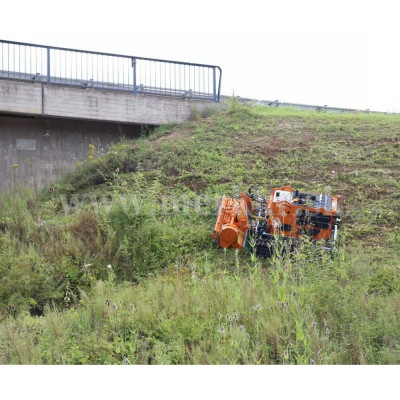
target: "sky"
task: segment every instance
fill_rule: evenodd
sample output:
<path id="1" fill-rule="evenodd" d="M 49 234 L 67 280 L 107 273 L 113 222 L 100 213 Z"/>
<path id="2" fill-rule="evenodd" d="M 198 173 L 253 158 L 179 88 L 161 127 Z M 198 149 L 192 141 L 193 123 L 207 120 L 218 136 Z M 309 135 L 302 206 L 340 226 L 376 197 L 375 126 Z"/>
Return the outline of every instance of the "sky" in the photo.
<path id="1" fill-rule="evenodd" d="M 395 1 L 345 1 L 299 0 L 229 1 L 208 0 L 130 1 L 40 1 L 33 2 L 23 1 L 2 3 L 0 10 L 0 38 L 10 40 L 131 55 L 219 65 L 223 69 L 222 94 L 268 100 L 396 112 L 400 112 L 400 66 L 398 10 Z"/>

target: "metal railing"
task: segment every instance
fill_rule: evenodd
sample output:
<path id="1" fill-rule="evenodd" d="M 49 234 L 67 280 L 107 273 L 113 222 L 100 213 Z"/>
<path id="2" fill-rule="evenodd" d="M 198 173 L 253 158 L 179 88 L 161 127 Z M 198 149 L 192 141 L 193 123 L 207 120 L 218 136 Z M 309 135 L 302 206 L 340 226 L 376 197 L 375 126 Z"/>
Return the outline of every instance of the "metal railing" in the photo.
<path id="1" fill-rule="evenodd" d="M 52 84 L 94 88 L 155 95 L 181 97 L 218 102 L 220 98 L 222 70 L 218 66 L 139 57 L 55 47 L 45 46 L 33 44 L 0 40 L 0 79 L 13 79 L 27 81 L 36 81 L 48 84 Z"/>
<path id="2" fill-rule="evenodd" d="M 307 111 L 326 112 L 339 114 L 340 113 L 364 113 L 400 115 L 399 112 L 382 111 L 378 111 L 369 109 L 358 109 L 338 107 L 331 106 L 325 105 L 315 105 L 300 103 L 282 102 L 278 100 L 265 100 L 253 99 L 238 96 L 234 98 L 241 104 L 251 106 L 259 106 L 279 108 L 290 108 L 295 109 L 299 111 Z M 220 100 L 224 102 L 229 101 L 232 97 L 222 95 Z"/>

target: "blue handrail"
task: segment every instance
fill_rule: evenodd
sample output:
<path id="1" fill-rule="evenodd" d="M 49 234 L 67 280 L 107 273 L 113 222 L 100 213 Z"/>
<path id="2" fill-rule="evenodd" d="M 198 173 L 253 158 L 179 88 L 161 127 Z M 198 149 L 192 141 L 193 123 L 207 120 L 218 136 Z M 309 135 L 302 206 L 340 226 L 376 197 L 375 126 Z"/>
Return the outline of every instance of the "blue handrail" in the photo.
<path id="1" fill-rule="evenodd" d="M 111 90 L 128 91 L 137 94 L 146 94 L 189 98 L 210 101 L 219 102 L 220 98 L 222 71 L 219 66 L 160 59 L 123 55 L 58 47 L 54 47 L 28 43 L 0 40 L 0 79 L 13 79 L 27 81 L 39 81 L 43 83 Z"/>

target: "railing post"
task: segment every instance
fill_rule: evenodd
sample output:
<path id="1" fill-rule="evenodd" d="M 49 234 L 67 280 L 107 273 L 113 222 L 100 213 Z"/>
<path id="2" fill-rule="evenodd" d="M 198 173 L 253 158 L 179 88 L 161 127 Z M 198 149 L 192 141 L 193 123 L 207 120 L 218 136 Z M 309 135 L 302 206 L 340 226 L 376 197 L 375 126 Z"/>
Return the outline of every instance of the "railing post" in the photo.
<path id="1" fill-rule="evenodd" d="M 50 81 L 50 49 L 51 48 L 47 47 L 47 82 L 49 85 Z"/>
<path id="2" fill-rule="evenodd" d="M 136 81 L 136 64 L 137 62 L 135 57 L 132 58 L 133 75 L 133 91 L 136 95 L 137 92 Z"/>
<path id="3" fill-rule="evenodd" d="M 217 102 L 216 85 L 216 67 L 213 67 L 213 101 L 216 102 Z"/>

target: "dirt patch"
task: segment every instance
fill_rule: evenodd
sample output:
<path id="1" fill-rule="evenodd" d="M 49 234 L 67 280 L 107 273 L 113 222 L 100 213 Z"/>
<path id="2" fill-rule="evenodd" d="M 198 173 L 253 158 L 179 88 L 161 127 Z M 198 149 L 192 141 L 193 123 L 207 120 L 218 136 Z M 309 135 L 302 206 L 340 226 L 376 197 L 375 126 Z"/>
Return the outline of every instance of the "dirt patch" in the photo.
<path id="1" fill-rule="evenodd" d="M 334 171 L 334 173 L 346 173 L 350 172 L 354 170 L 354 168 L 345 165 L 339 164 L 333 164 L 328 168 L 330 172 Z"/>
<path id="2" fill-rule="evenodd" d="M 173 130 L 169 133 L 161 137 L 154 140 L 153 143 L 157 144 L 159 143 L 163 143 L 167 141 L 174 141 L 178 139 L 187 138 L 187 136 L 191 133 L 191 129 L 189 128 L 184 129 L 182 128 L 173 128 Z"/>
<path id="3" fill-rule="evenodd" d="M 160 151 L 163 144 L 170 142 L 180 142 L 189 140 L 193 131 L 193 127 L 185 126 L 175 126 L 177 127 L 172 127 L 170 131 L 157 138 L 151 139 L 150 142 L 151 147 L 156 151 Z"/>
<path id="4" fill-rule="evenodd" d="M 287 118 L 283 119 L 279 119 L 278 122 L 277 126 L 279 127 L 288 128 L 297 128 L 301 127 L 305 125 L 305 121 L 301 119 L 297 118 L 289 119 L 291 118 Z"/>
<path id="5" fill-rule="evenodd" d="M 83 211 L 80 215 L 78 222 L 74 223 L 69 226 L 69 230 L 82 240 L 86 241 L 91 240 L 98 235 L 99 230 L 99 226 L 96 217 L 93 213 L 87 211 Z"/>
<path id="6" fill-rule="evenodd" d="M 400 136 L 396 137 L 384 138 L 380 138 L 373 143 L 386 144 L 400 143 Z"/>
<path id="7" fill-rule="evenodd" d="M 181 178 L 176 181 L 182 184 L 191 190 L 196 193 L 200 193 L 205 190 L 205 189 L 208 185 L 200 178 Z M 173 187 L 175 186 L 176 182 L 174 182 L 172 186 Z"/>

